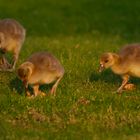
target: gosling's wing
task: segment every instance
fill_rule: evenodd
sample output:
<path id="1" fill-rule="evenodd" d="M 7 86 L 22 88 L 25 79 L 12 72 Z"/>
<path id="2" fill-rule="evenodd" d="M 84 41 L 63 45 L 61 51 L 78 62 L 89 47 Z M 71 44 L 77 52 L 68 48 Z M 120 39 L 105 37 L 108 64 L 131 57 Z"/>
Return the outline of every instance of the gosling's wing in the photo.
<path id="1" fill-rule="evenodd" d="M 54 56 L 47 52 L 38 52 L 40 53 L 36 53 L 31 56 L 28 60 L 29 61 L 33 63 L 36 67 L 36 68 L 41 70 L 43 71 L 47 70 L 45 71 L 49 71 L 52 72 L 50 71 L 54 72 L 57 71 L 60 66 L 60 63 L 59 62 Z"/>
<path id="2" fill-rule="evenodd" d="M 125 60 L 126 63 L 132 63 L 130 62 L 136 63 L 140 63 L 140 44 L 134 44 L 126 46 L 120 50 L 119 54 L 122 59 Z"/>
<path id="3" fill-rule="evenodd" d="M 57 58 L 50 54 L 48 55 L 48 59 L 49 65 L 48 66 L 48 70 L 52 72 L 56 72 L 57 71 L 58 72 L 63 71 L 63 67 L 62 66 Z"/>
<path id="4" fill-rule="evenodd" d="M 25 38 L 25 36 L 26 32 L 24 28 L 20 23 L 13 19 L 2 19 L 4 20 L 0 20 L 0 32 L 4 33 L 6 36 L 10 36 L 10 37 L 18 39 Z"/>

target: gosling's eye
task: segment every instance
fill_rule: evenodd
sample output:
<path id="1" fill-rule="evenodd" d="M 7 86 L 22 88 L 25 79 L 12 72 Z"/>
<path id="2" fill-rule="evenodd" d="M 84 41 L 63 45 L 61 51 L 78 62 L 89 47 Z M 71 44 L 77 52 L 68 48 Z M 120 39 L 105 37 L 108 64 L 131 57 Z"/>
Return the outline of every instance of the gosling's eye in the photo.
<path id="1" fill-rule="evenodd" d="M 107 61 L 109 60 L 105 60 L 105 63 L 109 62 Z"/>

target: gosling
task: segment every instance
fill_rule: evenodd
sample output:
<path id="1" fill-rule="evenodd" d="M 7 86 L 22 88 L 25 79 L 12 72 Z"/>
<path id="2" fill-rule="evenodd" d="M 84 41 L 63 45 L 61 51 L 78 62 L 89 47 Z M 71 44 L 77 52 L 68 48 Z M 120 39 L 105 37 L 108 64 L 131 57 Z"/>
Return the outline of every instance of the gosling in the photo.
<path id="1" fill-rule="evenodd" d="M 129 77 L 132 76 L 136 77 L 140 77 L 140 44 L 130 44 L 132 45 L 128 45 L 122 48 L 119 53 L 113 53 L 107 52 L 109 53 L 104 53 L 100 58 L 100 65 L 99 72 L 102 72 L 104 69 L 111 68 L 112 71 L 116 74 L 120 75 L 122 78 L 122 83 L 120 87 L 118 88 L 117 92 L 120 93 L 121 93 L 123 89 L 126 89 L 128 81 L 129 81 Z M 129 85 L 133 87 L 133 85 L 131 84 Z"/>
<path id="2" fill-rule="evenodd" d="M 28 86 L 29 84 L 32 85 L 33 89 L 34 96 L 43 95 L 47 95 L 39 90 L 39 86 L 43 84 L 49 84 L 55 82 L 53 86 L 52 85 L 51 94 L 55 95 L 56 91 L 56 89 L 58 85 L 64 74 L 64 69 L 58 60 L 51 54 L 47 52 L 37 52 L 27 59 L 24 63 L 20 65 L 17 71 L 18 76 L 22 81 L 24 85 L 27 97 L 28 96 L 30 96 L 30 94 L 28 90 Z"/>
<path id="3" fill-rule="evenodd" d="M 0 63 L 0 70 L 3 71 L 13 71 L 15 68 L 19 55 L 20 51 L 25 39 L 26 32 L 23 26 L 17 21 L 13 19 L 2 19 L 4 20 L 0 20 L 0 48 L 1 58 L 2 60 L 0 61 L 4 63 Z M 5 55 L 7 52 L 11 52 L 13 55 L 12 61 L 11 64 L 6 60 Z M 5 60 L 7 61 L 4 61 Z"/>

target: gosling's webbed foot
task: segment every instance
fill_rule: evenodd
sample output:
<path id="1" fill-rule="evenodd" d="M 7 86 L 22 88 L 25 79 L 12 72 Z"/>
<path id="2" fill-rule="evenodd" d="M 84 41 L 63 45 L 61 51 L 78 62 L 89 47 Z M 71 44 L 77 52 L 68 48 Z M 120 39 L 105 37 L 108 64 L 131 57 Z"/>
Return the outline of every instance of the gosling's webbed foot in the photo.
<path id="1" fill-rule="evenodd" d="M 36 97 L 33 95 L 29 96 L 26 97 L 29 99 L 34 99 Z"/>
<path id="2" fill-rule="evenodd" d="M 26 95 L 27 97 L 31 97 L 32 96 L 30 92 L 28 91 L 26 91 Z"/>
<path id="3" fill-rule="evenodd" d="M 123 91 L 128 90 L 126 91 L 131 91 L 135 89 L 136 88 L 134 84 L 126 84 L 123 88 L 119 88 L 117 91 L 118 94 L 121 94 Z"/>
<path id="4" fill-rule="evenodd" d="M 28 98 L 41 97 L 45 97 L 46 95 L 44 92 L 40 91 L 39 90 L 37 94 L 35 94 L 31 95 L 31 93 L 28 97 Z"/>
<path id="5" fill-rule="evenodd" d="M 15 69 L 0 69 L 0 71 L 7 72 L 14 72 Z"/>
<path id="6" fill-rule="evenodd" d="M 124 87 L 124 90 L 128 90 L 131 91 L 135 89 L 136 88 L 134 84 L 128 83 L 130 84 L 126 84 Z"/>
<path id="7" fill-rule="evenodd" d="M 41 91 L 40 90 L 38 95 L 40 96 L 43 97 L 47 96 L 46 95 L 46 93 L 45 93 Z"/>

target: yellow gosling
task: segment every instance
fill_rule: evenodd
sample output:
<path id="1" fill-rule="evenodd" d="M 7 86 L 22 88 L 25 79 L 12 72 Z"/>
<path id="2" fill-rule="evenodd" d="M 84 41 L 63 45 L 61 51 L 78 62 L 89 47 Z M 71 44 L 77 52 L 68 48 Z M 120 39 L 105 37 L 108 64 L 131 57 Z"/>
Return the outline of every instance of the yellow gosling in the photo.
<path id="1" fill-rule="evenodd" d="M 128 82 L 130 76 L 139 77 L 140 77 L 140 44 L 130 44 L 132 45 L 128 45 L 122 48 L 119 53 L 113 53 L 109 52 L 102 54 L 102 56 L 100 58 L 100 66 L 99 70 L 101 73 L 104 69 L 111 68 L 112 71 L 116 74 L 120 75 L 122 78 L 123 79 L 122 82 L 121 86 L 118 88 L 117 92 L 120 93 L 121 93 L 123 89 L 133 89 L 134 85 L 131 85 L 127 86 L 127 82 Z"/>
<path id="2" fill-rule="evenodd" d="M 42 95 L 46 95 L 43 92 L 39 91 L 39 86 L 43 84 L 49 84 L 55 82 L 51 90 L 51 94 L 55 94 L 56 93 L 56 89 L 58 85 L 64 74 L 64 69 L 58 60 L 51 54 L 47 52 L 39 52 L 32 55 L 22 64 L 19 67 L 17 73 L 19 78 L 23 81 L 27 93 L 29 96 L 28 87 L 29 84 L 32 85 L 34 93 L 34 96 Z"/>
<path id="3" fill-rule="evenodd" d="M 0 52 L 2 56 L 1 58 L 3 63 L 0 64 L 0 70 L 6 70 L 13 71 L 15 68 L 19 55 L 20 51 L 25 39 L 25 36 L 26 32 L 24 28 L 20 23 L 13 19 L 2 19 L 4 20 L 0 20 Z M 5 56 L 5 55 L 7 52 L 11 52 L 13 55 L 12 65 L 11 63 L 10 65 L 8 61 L 3 61 L 6 59 Z"/>

